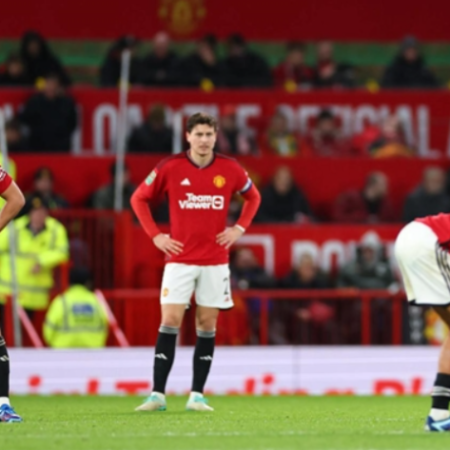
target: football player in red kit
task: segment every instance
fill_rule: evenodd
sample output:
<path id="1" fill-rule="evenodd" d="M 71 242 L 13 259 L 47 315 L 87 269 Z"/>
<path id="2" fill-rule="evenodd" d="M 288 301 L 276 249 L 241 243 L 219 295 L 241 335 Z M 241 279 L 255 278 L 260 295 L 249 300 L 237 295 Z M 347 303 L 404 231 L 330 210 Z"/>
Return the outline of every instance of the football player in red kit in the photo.
<path id="1" fill-rule="evenodd" d="M 6 202 L 0 212 L 0 232 L 4 229 L 11 220 L 19 213 L 25 202 L 24 196 L 21 191 L 8 174 L 4 170 L 0 168 L 0 195 Z M 0 422 L 10 423 L 15 422 L 22 422 L 22 418 L 18 415 L 10 405 L 9 396 L 9 387 L 10 363 L 5 341 L 0 332 Z"/>
<path id="2" fill-rule="evenodd" d="M 162 320 L 155 350 L 153 392 L 137 410 L 142 411 L 166 410 L 165 387 L 174 360 L 176 340 L 186 307 L 195 291 L 197 340 L 194 353 L 192 390 L 186 406 L 187 410 L 212 411 L 203 396 L 203 390 L 213 359 L 216 323 L 220 309 L 230 309 L 233 305 L 230 288 L 230 275 L 228 263 L 230 246 L 238 240 L 249 226 L 260 204 L 260 195 L 245 171 L 234 159 L 213 152 L 217 134 L 217 121 L 212 117 L 201 112 L 190 117 L 187 123 L 187 139 L 191 147 L 187 152 L 169 157 L 161 161 L 134 193 L 131 200 L 132 206 L 142 226 L 157 247 L 166 254 L 166 262 L 161 289 Z M 149 201 L 162 195 L 168 196 L 170 217 L 170 235 L 162 234 L 153 220 L 148 205 Z M 233 227 L 226 228 L 227 213 L 231 198 L 236 193 L 242 195 L 245 201 L 240 218 Z"/>
<path id="3" fill-rule="evenodd" d="M 404 227 L 397 238 L 395 246 L 395 253 L 401 272 L 408 301 L 412 304 L 422 306 L 431 306 L 447 326 L 450 326 L 450 214 L 439 214 L 439 215 L 418 219 Z M 432 406 L 424 428 L 429 431 L 450 431 L 450 415 L 449 411 L 450 393 L 450 339 L 448 335 L 443 344 L 439 360 L 438 371 L 432 392 Z"/>

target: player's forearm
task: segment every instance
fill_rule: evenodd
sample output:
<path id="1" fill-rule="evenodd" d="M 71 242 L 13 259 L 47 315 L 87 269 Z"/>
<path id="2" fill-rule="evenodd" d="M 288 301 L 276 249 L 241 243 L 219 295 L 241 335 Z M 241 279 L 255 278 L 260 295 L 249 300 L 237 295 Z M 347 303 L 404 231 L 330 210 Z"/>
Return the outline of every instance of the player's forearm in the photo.
<path id="1" fill-rule="evenodd" d="M 131 198 L 131 205 L 141 225 L 148 236 L 153 239 L 156 236 L 161 233 L 153 218 L 149 208 L 148 199 L 142 196 L 138 188 L 135 192 Z"/>
<path id="2" fill-rule="evenodd" d="M 241 214 L 236 224 L 240 227 L 247 229 L 250 225 L 252 221 L 258 210 L 259 206 L 261 202 L 261 198 L 259 192 L 255 186 L 253 185 L 250 190 L 243 195 L 243 197 L 245 200 L 242 210 Z"/>

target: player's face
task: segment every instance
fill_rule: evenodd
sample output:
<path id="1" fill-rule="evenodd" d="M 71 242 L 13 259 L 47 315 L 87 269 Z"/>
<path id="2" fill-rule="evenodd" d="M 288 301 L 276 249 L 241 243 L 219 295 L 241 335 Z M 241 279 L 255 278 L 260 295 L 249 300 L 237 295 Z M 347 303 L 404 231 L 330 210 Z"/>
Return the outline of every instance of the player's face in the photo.
<path id="1" fill-rule="evenodd" d="M 190 133 L 187 133 L 187 141 L 189 142 L 191 151 L 199 156 L 206 156 L 212 153 L 216 140 L 217 134 L 213 127 L 205 124 L 199 124 L 194 127 Z"/>

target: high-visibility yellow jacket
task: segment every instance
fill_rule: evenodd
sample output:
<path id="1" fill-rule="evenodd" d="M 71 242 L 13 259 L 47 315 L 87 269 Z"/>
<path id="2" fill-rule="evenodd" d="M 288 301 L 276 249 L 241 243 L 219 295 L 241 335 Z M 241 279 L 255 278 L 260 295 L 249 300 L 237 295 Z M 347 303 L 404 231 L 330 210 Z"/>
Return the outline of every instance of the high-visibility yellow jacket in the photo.
<path id="1" fill-rule="evenodd" d="M 49 346 L 55 348 L 97 348 L 104 347 L 108 336 L 108 318 L 105 310 L 93 292 L 81 285 L 73 285 L 65 292 L 54 299 L 47 313 L 43 329 L 44 333 L 44 339 Z"/>
<path id="2" fill-rule="evenodd" d="M 18 301 L 25 308 L 40 310 L 44 309 L 48 306 L 49 296 L 49 290 L 53 287 L 54 281 L 52 269 L 69 259 L 69 247 L 66 229 L 60 222 L 50 216 L 46 220 L 44 229 L 35 236 L 29 228 L 29 216 L 24 216 L 14 221 L 14 238 L 16 242 L 16 267 L 18 287 Z M 5 229 L 0 235 L 0 303 L 4 303 L 7 295 L 12 293 L 11 275 L 9 230 Z M 31 273 L 36 264 L 41 265 L 41 270 L 37 273 Z"/>

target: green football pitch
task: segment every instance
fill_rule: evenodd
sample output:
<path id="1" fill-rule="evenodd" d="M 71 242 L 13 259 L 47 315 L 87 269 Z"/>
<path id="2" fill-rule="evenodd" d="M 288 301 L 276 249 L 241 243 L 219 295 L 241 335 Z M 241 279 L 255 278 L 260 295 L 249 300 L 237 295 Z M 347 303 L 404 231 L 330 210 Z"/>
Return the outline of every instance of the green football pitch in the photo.
<path id="1" fill-rule="evenodd" d="M 160 450 L 212 450 L 216 449 L 239 450 L 276 450 L 280 449 L 339 450 L 449 449 L 450 445 L 450 435 L 423 432 L 423 423 L 429 407 L 429 398 L 423 397 L 211 397 L 210 403 L 216 410 L 212 413 L 184 412 L 186 397 L 169 397 L 167 412 L 139 413 L 132 411 L 141 399 L 134 397 L 68 397 L 64 396 L 46 397 L 13 397 L 13 404 L 26 420 L 21 424 L 0 424 L 0 440 L 2 448 L 10 450 Z"/>

